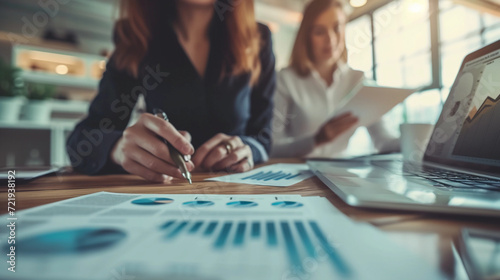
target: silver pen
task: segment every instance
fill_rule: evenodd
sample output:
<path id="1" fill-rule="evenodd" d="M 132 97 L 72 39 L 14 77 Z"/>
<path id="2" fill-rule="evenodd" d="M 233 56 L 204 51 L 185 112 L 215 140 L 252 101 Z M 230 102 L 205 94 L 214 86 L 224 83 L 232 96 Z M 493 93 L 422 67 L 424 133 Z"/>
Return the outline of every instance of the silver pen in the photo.
<path id="1" fill-rule="evenodd" d="M 182 174 L 190 184 L 192 184 L 191 175 L 186 166 L 186 161 L 189 161 L 189 156 L 185 156 L 183 155 L 174 147 L 167 141 L 163 138 L 162 137 L 163 142 L 167 145 L 168 148 L 172 159 L 178 167 L 180 170 Z M 156 108 L 153 110 L 153 114 L 158 117 L 164 119 L 165 121 L 169 121 L 167 116 L 166 113 L 161 110 L 161 109 Z"/>

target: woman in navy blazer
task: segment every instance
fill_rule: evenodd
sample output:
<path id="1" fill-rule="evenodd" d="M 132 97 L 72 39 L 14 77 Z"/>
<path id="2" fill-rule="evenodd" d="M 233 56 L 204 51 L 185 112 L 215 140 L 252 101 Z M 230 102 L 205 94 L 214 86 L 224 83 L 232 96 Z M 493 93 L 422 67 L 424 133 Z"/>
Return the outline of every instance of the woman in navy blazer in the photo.
<path id="1" fill-rule="evenodd" d="M 103 174 L 127 171 L 152 181 L 163 182 L 174 177 L 182 178 L 182 174 L 170 157 L 168 150 L 160 138 L 164 138 L 185 155 L 192 155 L 192 160 L 187 163 L 189 171 L 197 167 L 207 170 L 224 170 L 243 172 L 253 168 L 254 164 L 266 161 L 271 145 L 271 123 L 275 82 L 275 59 L 272 51 L 271 36 L 268 28 L 255 22 L 253 11 L 253 1 L 189 0 L 165 1 L 122 0 L 122 18 L 116 23 L 114 35 L 116 47 L 100 83 L 98 93 L 90 106 L 88 116 L 76 126 L 67 143 L 67 150 L 74 169 L 86 174 Z M 132 109 L 140 95 L 144 95 L 147 110 L 133 126 L 127 127 Z M 154 108 L 159 108 L 168 114 L 170 124 L 151 114 Z"/>

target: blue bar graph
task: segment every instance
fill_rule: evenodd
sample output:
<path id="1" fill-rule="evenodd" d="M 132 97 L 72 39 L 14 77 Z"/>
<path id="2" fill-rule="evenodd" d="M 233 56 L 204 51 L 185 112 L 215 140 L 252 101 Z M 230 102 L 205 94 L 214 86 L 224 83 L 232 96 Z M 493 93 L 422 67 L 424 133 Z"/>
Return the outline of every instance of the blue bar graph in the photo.
<path id="1" fill-rule="evenodd" d="M 323 249 L 327 254 L 332 262 L 335 269 L 341 274 L 347 277 L 351 275 L 351 271 L 347 265 L 336 251 L 330 244 L 327 239 L 324 235 L 319 226 L 315 221 L 310 221 L 309 223 L 314 233 L 320 242 Z"/>
<path id="2" fill-rule="evenodd" d="M 274 172 L 273 171 L 263 172 L 262 171 L 243 178 L 240 180 L 250 180 L 265 181 L 276 180 L 274 181 L 283 180 L 289 180 L 301 175 L 301 173 L 286 173 L 282 171 Z"/>
<path id="3" fill-rule="evenodd" d="M 285 179 L 289 180 L 290 179 L 294 178 L 302 174 L 300 173 L 296 173 L 298 174 L 294 174 L 287 177 Z"/>
<path id="4" fill-rule="evenodd" d="M 284 239 L 289 258 L 292 265 L 293 270 L 297 269 L 302 272 L 302 264 L 297 248 L 293 239 L 293 238 L 289 224 L 286 222 L 281 222 L 281 226 Z"/>
<path id="5" fill-rule="evenodd" d="M 215 222 L 210 222 L 206 229 L 205 230 L 204 234 L 202 235 L 206 236 L 210 236 L 214 231 L 217 225 L 217 222 L 213 221 Z"/>
<path id="6" fill-rule="evenodd" d="M 173 230 L 166 236 L 169 239 L 175 238 L 182 230 L 183 228 L 187 226 L 188 222 L 184 221 L 185 222 L 182 222 Z"/>
<path id="7" fill-rule="evenodd" d="M 250 179 L 254 179 L 259 178 L 263 176 L 267 176 L 269 174 L 273 172 L 270 171 L 265 173 L 263 172 L 259 172 L 255 174 L 251 175 L 247 177 L 242 178 L 242 180 Z"/>
<path id="8" fill-rule="evenodd" d="M 224 246 L 228 237 L 230 230 L 232 226 L 232 222 L 225 222 L 223 226 L 219 235 L 214 244 L 214 247 L 217 249 L 222 249 Z"/>
<path id="9" fill-rule="evenodd" d="M 160 227 L 160 229 L 165 230 L 167 229 L 175 223 L 175 220 L 170 220 L 172 221 L 169 221 L 164 224 Z"/>
<path id="10" fill-rule="evenodd" d="M 252 223 L 251 234 L 253 238 L 259 238 L 260 236 L 260 222 L 254 222 Z"/>
<path id="11" fill-rule="evenodd" d="M 190 227 L 189 233 L 192 234 L 196 233 L 203 224 L 203 222 L 201 221 L 196 222 L 191 228 Z"/>
<path id="12" fill-rule="evenodd" d="M 311 241 L 303 223 L 299 221 L 295 221 L 295 226 L 297 230 L 308 255 L 313 258 L 316 258 L 316 254 L 313 243 Z"/>
<path id="13" fill-rule="evenodd" d="M 260 178 L 260 180 L 268 181 L 269 180 L 279 177 L 283 175 L 283 172 L 281 171 L 272 173 L 269 175 L 265 177 Z"/>
<path id="14" fill-rule="evenodd" d="M 264 222 L 258 221 L 214 221 L 206 222 L 198 220 L 196 221 L 183 221 L 169 220 L 163 224 L 158 228 L 162 231 L 168 230 L 166 237 L 167 240 L 172 240 L 182 234 L 185 234 L 193 237 L 197 236 L 212 237 L 214 250 L 227 250 L 237 247 L 242 248 L 250 240 L 260 240 L 266 244 L 269 249 L 278 249 L 286 251 L 292 271 L 301 274 L 305 272 L 301 261 L 307 257 L 318 259 L 317 245 L 325 252 L 334 268 L 343 278 L 348 278 L 352 276 L 353 272 L 337 250 L 331 245 L 317 222 L 313 220 L 309 221 L 297 220 L 293 222 L 283 221 L 275 221 L 269 220 Z M 278 237 L 283 238 L 283 242 L 278 243 Z M 233 237 L 232 233 L 233 223 L 235 228 Z M 227 246 L 228 242 L 232 243 L 233 247 Z M 207 224 L 206 228 L 203 224 Z M 221 227 L 217 226 L 221 223 Z"/>
<path id="15" fill-rule="evenodd" d="M 239 222 L 236 230 L 236 234 L 234 240 L 234 245 L 237 246 L 242 246 L 244 241 L 244 236 L 246 227 L 246 223 L 244 222 Z"/>
<path id="16" fill-rule="evenodd" d="M 267 242 L 269 246 L 277 246 L 277 241 L 275 225 L 273 222 L 268 222 L 266 223 L 267 237 Z"/>

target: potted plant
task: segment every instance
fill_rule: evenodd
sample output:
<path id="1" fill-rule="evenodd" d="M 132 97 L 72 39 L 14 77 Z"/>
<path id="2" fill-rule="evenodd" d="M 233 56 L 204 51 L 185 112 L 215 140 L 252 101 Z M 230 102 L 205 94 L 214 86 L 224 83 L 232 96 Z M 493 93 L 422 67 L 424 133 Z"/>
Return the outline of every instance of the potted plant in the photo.
<path id="1" fill-rule="evenodd" d="M 19 118 L 20 111 L 24 101 L 23 95 L 25 91 L 24 83 L 20 75 L 20 69 L 7 64 L 0 58 L 0 122 L 16 122 Z"/>
<path id="2" fill-rule="evenodd" d="M 28 83 L 26 87 L 27 97 L 30 101 L 25 105 L 24 114 L 24 118 L 30 121 L 40 123 L 46 123 L 50 121 L 51 113 L 51 109 L 50 103 L 46 101 L 52 98 L 56 91 L 56 87 L 53 85 L 34 83 Z"/>

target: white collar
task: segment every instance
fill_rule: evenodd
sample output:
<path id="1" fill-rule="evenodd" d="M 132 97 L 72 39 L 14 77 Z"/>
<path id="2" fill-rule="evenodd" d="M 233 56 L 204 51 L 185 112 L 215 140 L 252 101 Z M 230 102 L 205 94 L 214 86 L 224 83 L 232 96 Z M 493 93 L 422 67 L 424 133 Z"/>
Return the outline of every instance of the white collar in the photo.
<path id="1" fill-rule="evenodd" d="M 341 61 L 337 62 L 337 67 L 333 73 L 333 79 L 334 83 L 329 87 L 333 87 L 336 81 L 340 80 L 341 76 L 347 73 L 350 69 L 350 67 L 345 63 Z M 311 68 L 311 75 L 314 79 L 322 84 L 325 88 L 329 88 L 326 83 L 320 75 L 317 70 L 313 68 L 312 70 Z"/>

